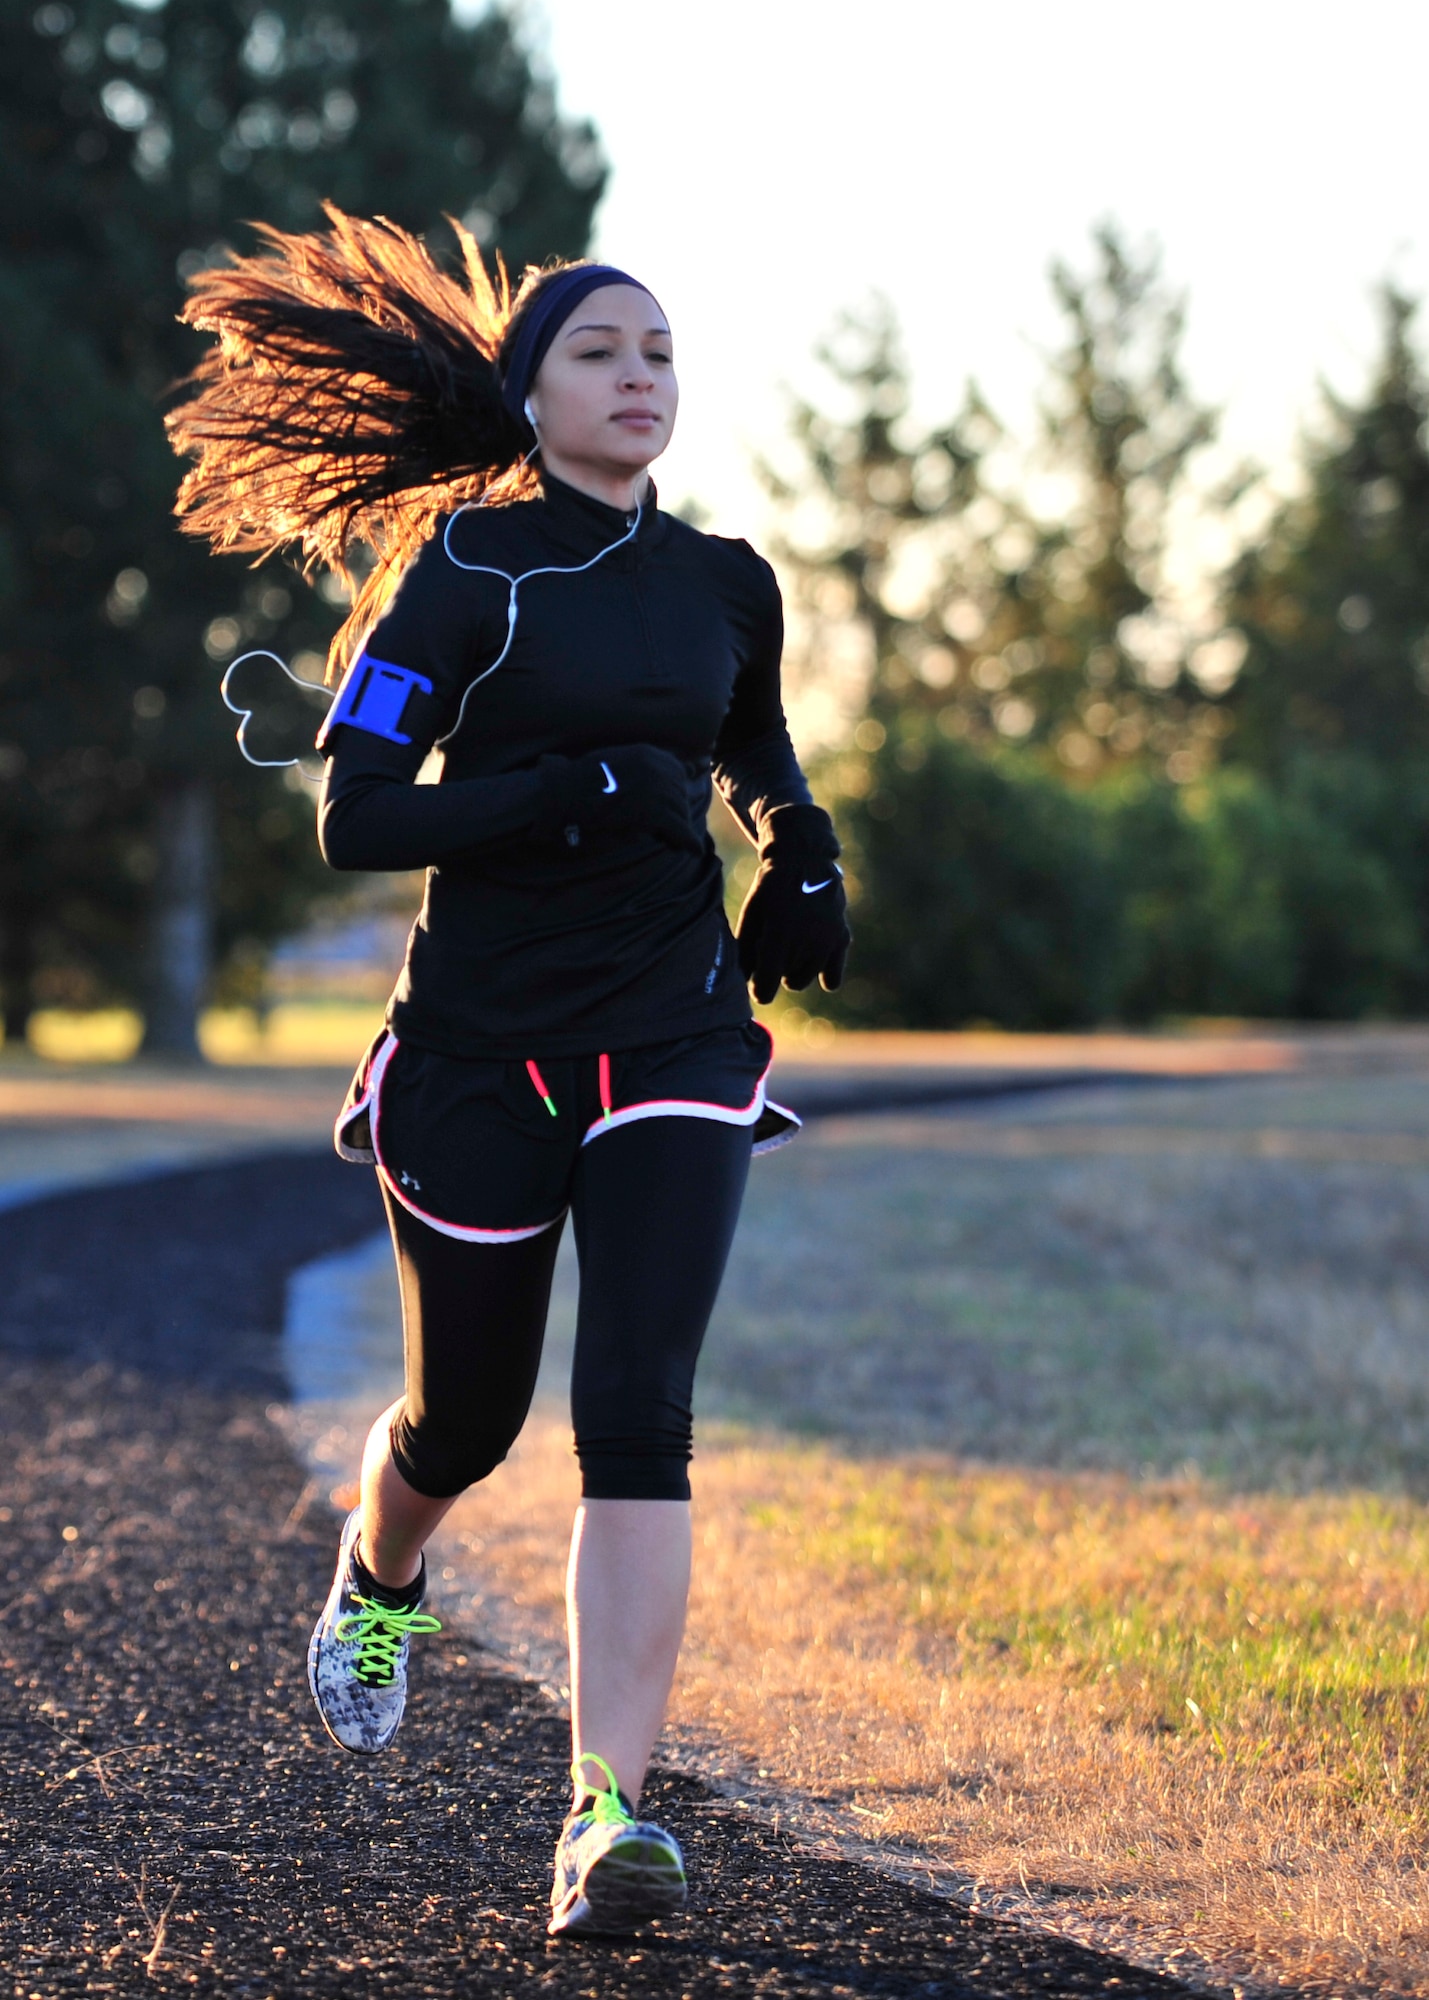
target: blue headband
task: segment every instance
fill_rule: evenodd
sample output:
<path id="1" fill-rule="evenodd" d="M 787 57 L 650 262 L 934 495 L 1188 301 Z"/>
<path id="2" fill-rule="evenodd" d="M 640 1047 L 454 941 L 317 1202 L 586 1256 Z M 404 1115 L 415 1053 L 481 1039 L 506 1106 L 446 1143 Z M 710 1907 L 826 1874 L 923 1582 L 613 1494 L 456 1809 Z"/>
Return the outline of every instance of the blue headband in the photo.
<path id="1" fill-rule="evenodd" d="M 525 421 L 524 405 L 539 368 L 561 326 L 584 298 L 599 288 L 621 284 L 648 291 L 637 279 L 614 267 L 596 264 L 580 266 L 559 274 L 542 288 L 528 312 L 524 315 L 501 379 L 501 396 L 506 409 L 519 421 Z"/>

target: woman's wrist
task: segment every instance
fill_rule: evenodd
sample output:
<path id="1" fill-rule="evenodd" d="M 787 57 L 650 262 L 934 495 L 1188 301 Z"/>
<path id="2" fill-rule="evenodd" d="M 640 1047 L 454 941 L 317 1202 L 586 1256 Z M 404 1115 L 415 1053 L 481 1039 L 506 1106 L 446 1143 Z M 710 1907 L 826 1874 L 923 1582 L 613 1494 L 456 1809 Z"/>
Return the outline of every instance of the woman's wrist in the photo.
<path id="1" fill-rule="evenodd" d="M 807 857 L 832 861 L 840 855 L 841 849 L 830 815 L 823 808 L 807 803 L 791 803 L 772 808 L 760 823 L 758 844 L 761 858 L 774 857 L 781 850 Z"/>

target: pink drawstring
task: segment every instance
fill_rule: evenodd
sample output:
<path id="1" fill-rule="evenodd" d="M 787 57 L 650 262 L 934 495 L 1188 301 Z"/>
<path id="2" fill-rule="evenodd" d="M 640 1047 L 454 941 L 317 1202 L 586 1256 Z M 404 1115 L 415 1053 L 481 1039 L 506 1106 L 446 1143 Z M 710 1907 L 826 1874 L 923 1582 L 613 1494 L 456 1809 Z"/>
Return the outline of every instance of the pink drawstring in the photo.
<path id="1" fill-rule="evenodd" d="M 604 1118 L 608 1121 L 612 1115 L 611 1073 L 609 1054 L 601 1053 L 598 1064 L 600 1097 Z M 558 1116 L 558 1110 L 534 1059 L 527 1059 L 525 1066 L 530 1080 L 552 1116 Z"/>
<path id="2" fill-rule="evenodd" d="M 525 1066 L 534 1087 L 543 1100 L 551 1116 L 558 1116 L 557 1106 L 547 1088 L 538 1066 L 534 1060 L 528 1060 Z"/>

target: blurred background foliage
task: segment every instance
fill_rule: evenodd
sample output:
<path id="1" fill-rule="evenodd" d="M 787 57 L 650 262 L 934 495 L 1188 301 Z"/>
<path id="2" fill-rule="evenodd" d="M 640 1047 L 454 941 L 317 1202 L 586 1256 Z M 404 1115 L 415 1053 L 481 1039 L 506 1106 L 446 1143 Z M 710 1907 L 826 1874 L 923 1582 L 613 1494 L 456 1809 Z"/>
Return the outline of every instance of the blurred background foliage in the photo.
<path id="1" fill-rule="evenodd" d="M 1189 394 L 1178 364 L 1183 307 L 1164 285 L 1155 253 L 1135 250 L 1110 226 L 1096 233 L 1088 271 L 1053 270 L 1067 343 L 1050 358 L 1040 437 L 1008 485 L 1006 439 L 973 386 L 950 426 L 918 432 L 892 320 L 881 304 L 845 324 L 824 353 L 829 405 L 793 404 L 794 462 L 763 474 L 786 525 L 779 552 L 793 591 L 805 678 L 843 657 L 851 728 L 817 773 L 845 839 L 857 947 L 844 991 L 806 1003 L 847 1024 L 933 1028 L 988 1021 L 1020 1029 L 1214 1015 L 1323 1019 L 1424 1013 L 1429 997 L 1429 388 L 1413 345 L 1413 302 L 1386 289 L 1381 356 L 1361 405 L 1329 398 L 1304 436 L 1298 495 L 1272 509 L 1207 587 L 1189 588 L 1178 545 L 1264 487 L 1252 467 L 1213 487 L 1191 479 L 1216 419 Z"/>
<path id="2" fill-rule="evenodd" d="M 791 605 L 794 684 L 838 716 L 814 775 L 844 835 L 858 944 L 848 985 L 808 1003 L 848 1025 L 1053 1027 L 1207 1014 L 1337 1018 L 1429 1012 L 1429 399 L 1410 299 L 1385 289 L 1381 357 L 1359 404 L 1325 398 L 1305 434 L 1295 498 L 1272 506 L 1254 468 L 1208 482 L 1217 417 L 1190 392 L 1179 363 L 1185 309 L 1150 252 L 1101 227 L 1084 266 L 1051 272 L 1066 336 L 1048 357 L 1037 437 L 1011 439 L 973 384 L 949 423 L 920 428 L 891 310 L 877 301 L 836 328 L 823 353 L 828 395 L 792 404 L 789 452 L 764 468 Z M 10 197 L 0 218 L 0 987 L 6 1039 L 19 1040 L 36 1005 L 139 1004 L 150 1049 L 191 1055 L 202 1001 L 261 999 L 269 948 L 340 890 L 315 853 L 311 787 L 240 763 L 216 682 L 240 650 L 268 645 L 315 679 L 339 603 L 284 568 L 214 560 L 172 527 L 176 467 L 161 432 L 165 395 L 198 357 L 197 339 L 175 323 L 185 276 L 243 241 L 249 221 L 312 227 L 324 197 L 443 236 L 453 212 L 512 263 L 584 250 L 606 174 L 595 132 L 568 119 L 505 10 L 459 25 L 443 0 L 51 0 L 0 15 L 0 165 Z M 1236 526 L 1235 554 L 1206 561 L 1206 523 Z"/>
<path id="3" fill-rule="evenodd" d="M 0 970 L 6 1039 L 20 1040 L 35 1005 L 138 1000 L 150 1049 L 192 1055 L 198 1006 L 207 993 L 240 995 L 260 976 L 265 947 L 337 886 L 315 853 L 311 788 L 243 765 L 216 688 L 224 664 L 247 646 L 269 645 L 314 678 L 339 611 L 284 567 L 216 560 L 176 532 L 170 511 L 178 471 L 160 421 L 167 392 L 198 360 L 199 339 L 175 323 L 186 275 L 245 241 L 249 221 L 313 227 L 322 197 L 441 236 L 450 211 L 514 263 L 584 250 L 605 170 L 592 129 L 560 118 L 552 91 L 503 12 L 460 26 L 444 0 L 197 0 L 145 7 L 116 0 L 47 0 L 0 12 L 0 502 Z"/>

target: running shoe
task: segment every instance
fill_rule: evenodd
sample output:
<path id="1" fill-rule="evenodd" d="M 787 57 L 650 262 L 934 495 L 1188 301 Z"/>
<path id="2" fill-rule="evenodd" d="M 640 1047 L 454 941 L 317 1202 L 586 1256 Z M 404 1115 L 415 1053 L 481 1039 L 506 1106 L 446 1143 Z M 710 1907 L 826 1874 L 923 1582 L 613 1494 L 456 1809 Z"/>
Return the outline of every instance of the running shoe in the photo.
<path id="1" fill-rule="evenodd" d="M 355 1509 L 344 1524 L 333 1586 L 312 1636 L 307 1659 L 309 1686 L 328 1734 L 340 1746 L 355 1753 L 376 1754 L 391 1745 L 402 1719 L 406 1700 L 407 1661 L 412 1635 L 439 1632 L 440 1621 L 421 1612 L 418 1604 L 408 1609 L 394 1609 L 363 1596 L 354 1563 L 360 1516 Z"/>
<path id="2" fill-rule="evenodd" d="M 681 1848 L 671 1835 L 653 1823 L 637 1821 L 621 1796 L 613 1772 L 603 1759 L 588 1753 L 571 1770 L 576 1786 L 584 1786 L 583 1768 L 597 1765 L 606 1780 L 606 1790 L 591 1793 L 590 1807 L 567 1818 L 557 1847 L 548 1931 L 551 1936 L 626 1935 L 650 1920 L 680 1912 L 687 1900 L 687 1884 Z"/>

